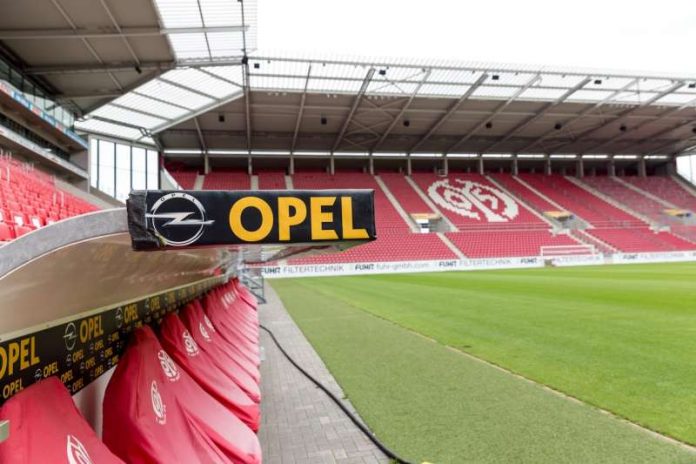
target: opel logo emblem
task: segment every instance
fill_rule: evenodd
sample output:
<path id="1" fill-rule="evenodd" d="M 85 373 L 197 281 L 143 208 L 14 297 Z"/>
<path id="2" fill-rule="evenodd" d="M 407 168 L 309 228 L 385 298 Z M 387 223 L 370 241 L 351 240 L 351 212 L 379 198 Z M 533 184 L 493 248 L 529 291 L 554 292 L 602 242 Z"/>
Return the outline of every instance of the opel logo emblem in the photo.
<path id="1" fill-rule="evenodd" d="M 174 192 L 165 195 L 158 199 L 146 215 L 153 229 L 161 241 L 167 245 L 178 247 L 188 246 L 196 242 L 203 234 L 205 227 L 212 225 L 215 221 L 206 219 L 206 211 L 200 201 L 191 195 L 181 192 Z"/>

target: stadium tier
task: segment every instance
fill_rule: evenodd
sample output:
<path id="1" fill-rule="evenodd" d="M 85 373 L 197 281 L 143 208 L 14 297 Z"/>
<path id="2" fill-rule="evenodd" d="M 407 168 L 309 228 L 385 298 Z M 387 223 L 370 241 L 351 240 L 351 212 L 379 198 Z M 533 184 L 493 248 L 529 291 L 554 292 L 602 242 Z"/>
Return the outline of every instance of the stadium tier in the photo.
<path id="1" fill-rule="evenodd" d="M 395 197 L 406 213 L 411 214 L 433 214 L 435 212 L 423 199 L 408 181 L 404 175 L 399 173 L 381 173 L 379 176 L 388 189 Z"/>
<path id="2" fill-rule="evenodd" d="M 664 211 L 666 207 L 665 205 L 628 186 L 617 178 L 613 177 L 584 177 L 581 182 L 620 203 L 627 209 L 642 215 L 654 222 L 659 223 L 665 222 L 665 218 Z"/>
<path id="3" fill-rule="evenodd" d="M 654 195 L 671 204 L 675 207 L 684 209 L 692 212 L 696 212 L 696 197 L 691 191 L 687 190 L 682 183 L 675 180 L 674 178 L 666 176 L 660 176 L 658 177 L 649 177 L 645 178 L 637 177 L 627 177 L 623 179 L 629 183 L 650 194 Z"/>
<path id="4" fill-rule="evenodd" d="M 692 250 L 696 249 L 696 244 L 689 242 L 674 235 L 668 232 L 654 232 L 647 228 L 644 227 L 640 228 L 609 228 L 587 229 L 586 232 L 617 249 L 626 252 L 650 252 L 679 251 Z"/>
<path id="5" fill-rule="evenodd" d="M 425 173 L 415 173 L 411 179 L 400 173 L 380 173 L 377 177 L 361 172 L 338 172 L 332 176 L 324 171 L 298 172 L 292 177 L 295 189 L 367 188 L 375 190 L 375 200 L 378 238 L 375 242 L 332 255 L 290 259 L 290 264 L 314 264 L 451 259 L 463 256 L 469 258 L 489 258 L 539 256 L 543 247 L 570 247 L 584 245 L 571 253 L 582 254 L 593 247 L 602 253 L 679 251 L 696 249 L 696 226 L 674 224 L 673 231 L 654 232 L 637 214 L 643 215 L 656 223 L 665 218 L 663 204 L 638 190 L 626 186 L 623 179 L 607 177 L 587 177 L 576 183 L 563 176 L 493 174 L 489 176 L 467 173 L 452 173 L 446 177 Z M 457 228 L 443 234 L 414 232 L 413 216 L 423 215 L 443 215 Z M 583 219 L 587 224 L 565 231 L 540 217 L 546 213 L 560 210 Z M 691 195 L 673 180 L 650 176 L 642 181 L 654 190 L 669 185 Z M 280 174 L 260 172 L 259 186 L 279 184 Z M 402 217 L 375 177 L 379 179 L 406 217 Z M 423 196 L 436 206 L 435 211 L 428 205 Z M 611 198 L 611 204 L 598 194 Z M 688 204 L 683 197 L 680 204 Z"/>
<path id="6" fill-rule="evenodd" d="M 548 231 L 540 230 L 523 230 L 511 231 L 493 230 L 487 231 L 454 232 L 446 234 L 447 238 L 463 252 L 465 256 L 472 258 L 523 257 L 538 256 L 542 247 L 557 246 L 572 246 L 581 244 L 576 240 L 565 233 L 555 235 Z"/>
<path id="7" fill-rule="evenodd" d="M 198 175 L 198 171 L 186 170 L 171 170 L 170 172 L 172 176 L 182 188 L 190 190 L 194 188 L 194 185 Z"/>
<path id="8" fill-rule="evenodd" d="M 97 207 L 56 187 L 52 177 L 32 168 L 31 166 L 3 156 L 0 160 L 0 242 L 8 241 L 51 223 L 70 217 L 97 210 Z"/>
<path id="9" fill-rule="evenodd" d="M 250 177 L 246 172 L 234 171 L 214 171 L 206 175 L 204 180 L 203 187 L 204 190 L 248 190 L 251 188 Z"/>
<path id="10" fill-rule="evenodd" d="M 414 173 L 413 178 L 416 183 L 431 199 L 439 210 L 458 230 L 527 229 L 541 230 L 549 228 L 549 224 L 545 222 L 532 212 L 523 204 L 501 191 L 483 175 L 466 173 L 458 174 L 451 174 L 447 177 L 440 177 L 434 174 Z"/>
<path id="11" fill-rule="evenodd" d="M 338 172 L 333 176 L 319 172 L 298 172 L 293 177 L 294 189 L 373 189 L 375 193 L 375 218 L 378 231 L 401 231 L 408 232 L 409 224 L 400 215 L 372 175 L 360 172 Z"/>
<path id="12" fill-rule="evenodd" d="M 557 211 L 562 208 L 560 205 L 554 204 L 547 198 L 537 193 L 526 184 L 520 182 L 518 177 L 513 176 L 509 174 L 492 174 L 491 177 L 517 198 L 527 204 L 538 212 L 542 214 L 552 211 Z"/>
<path id="13" fill-rule="evenodd" d="M 263 171 L 258 173 L 258 190 L 286 190 L 287 186 L 286 187 L 285 172 L 283 171 Z"/>
<path id="14" fill-rule="evenodd" d="M 540 193 L 591 225 L 597 227 L 633 227 L 648 226 L 642 220 L 608 203 L 597 196 L 577 185 L 564 176 L 556 175 L 528 174 L 520 174 L 520 178 Z"/>

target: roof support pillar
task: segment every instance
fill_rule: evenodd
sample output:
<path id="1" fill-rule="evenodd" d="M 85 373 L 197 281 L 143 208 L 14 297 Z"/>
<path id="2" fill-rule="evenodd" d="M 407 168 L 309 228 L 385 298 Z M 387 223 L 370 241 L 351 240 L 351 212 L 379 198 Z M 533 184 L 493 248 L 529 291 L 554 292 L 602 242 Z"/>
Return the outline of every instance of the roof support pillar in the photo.
<path id="1" fill-rule="evenodd" d="M 576 162 L 576 177 L 580 178 L 584 177 L 584 161 L 582 157 L 583 156 L 578 156 L 578 158 Z"/>
<path id="2" fill-rule="evenodd" d="M 253 168 L 252 157 L 250 153 L 247 158 L 248 163 L 247 170 L 249 176 L 251 176 L 253 173 Z"/>
<path id="3" fill-rule="evenodd" d="M 330 157 L 329 170 L 331 176 L 335 175 L 335 159 L 332 152 Z"/>
<path id="4" fill-rule="evenodd" d="M 674 157 L 670 160 L 669 160 L 666 166 L 667 174 L 671 176 L 675 175 L 677 174 L 676 163 L 676 157 Z"/>
<path id="5" fill-rule="evenodd" d="M 370 175 L 374 175 L 374 159 L 372 155 L 373 154 L 370 154 L 369 161 L 369 171 Z"/>
<path id="6" fill-rule="evenodd" d="M 448 159 L 444 154 L 443 156 L 443 162 L 442 164 L 443 168 L 442 168 L 444 173 L 446 176 L 449 175 Z"/>
<path id="7" fill-rule="evenodd" d="M 407 154 L 407 158 L 406 173 L 409 177 L 410 176 L 412 175 L 412 164 L 410 154 Z"/>
<path id="8" fill-rule="evenodd" d="M 613 158 L 614 157 L 610 157 L 608 161 L 608 175 L 613 177 L 614 176 L 616 175 L 615 162 Z"/>
<path id="9" fill-rule="evenodd" d="M 641 156 L 638 161 L 638 175 L 641 177 L 646 177 L 647 175 L 646 162 L 645 158 Z"/>
<path id="10" fill-rule="evenodd" d="M 209 155 L 207 151 L 203 151 L 204 165 L 204 174 L 207 175 L 211 172 L 210 166 L 210 159 Z"/>
<path id="11" fill-rule="evenodd" d="M 295 171 L 294 162 L 294 154 L 291 153 L 290 155 L 289 162 L 288 175 L 294 175 Z"/>
<path id="12" fill-rule="evenodd" d="M 480 175 L 484 175 L 485 171 L 484 160 L 483 156 L 480 154 L 479 153 L 478 164 L 478 172 Z"/>
<path id="13" fill-rule="evenodd" d="M 512 160 L 512 167 L 511 169 L 512 175 L 517 176 L 519 173 L 518 158 L 516 154 L 514 154 Z"/>
<path id="14" fill-rule="evenodd" d="M 545 161 L 545 174 L 547 175 L 551 175 L 552 173 L 552 168 L 550 155 L 547 155 L 547 157 Z"/>

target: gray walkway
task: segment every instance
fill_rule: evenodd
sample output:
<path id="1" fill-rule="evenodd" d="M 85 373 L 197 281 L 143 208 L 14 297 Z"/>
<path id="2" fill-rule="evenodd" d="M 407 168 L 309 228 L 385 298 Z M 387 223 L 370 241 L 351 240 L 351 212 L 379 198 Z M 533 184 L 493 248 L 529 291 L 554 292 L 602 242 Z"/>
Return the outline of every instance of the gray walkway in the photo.
<path id="1" fill-rule="evenodd" d="M 291 365 L 273 343 L 269 335 L 261 330 L 261 345 L 264 351 L 264 359 L 261 366 L 262 382 L 262 422 L 259 436 L 262 446 L 265 464 L 311 464 L 315 463 L 370 464 L 390 462 L 358 429 L 327 396 Z M 342 391 L 317 354 L 288 314 L 273 289 L 266 285 L 266 295 L 268 303 L 259 307 L 261 323 L 272 330 L 282 345 L 296 361 L 340 398 L 344 397 Z"/>

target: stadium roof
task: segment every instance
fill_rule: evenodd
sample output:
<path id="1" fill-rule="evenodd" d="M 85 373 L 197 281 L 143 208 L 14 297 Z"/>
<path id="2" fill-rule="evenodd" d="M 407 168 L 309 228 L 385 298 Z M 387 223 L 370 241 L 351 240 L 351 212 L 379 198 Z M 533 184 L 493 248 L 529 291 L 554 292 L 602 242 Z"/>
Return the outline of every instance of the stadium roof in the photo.
<path id="1" fill-rule="evenodd" d="M 253 50 L 256 45 L 256 1 L 206 0 L 96 0 L 87 2 L 74 0 L 4 0 L 0 2 L 3 13 L 0 17 L 0 52 L 20 66 L 23 72 L 41 82 L 64 102 L 79 110 L 88 111 L 121 94 L 126 93 L 166 71 L 191 61 L 197 62 L 235 56 L 238 63 L 246 43 L 247 50 Z"/>
<path id="2" fill-rule="evenodd" d="M 228 151 L 398 153 L 612 153 L 625 154 L 678 153 L 696 144 L 696 77 L 607 71 L 426 60 L 318 57 L 254 53 L 256 33 L 255 2 L 220 0 L 101 0 L 89 3 L 60 0 L 29 0 L 11 3 L 12 10 L 0 20 L 0 42 L 24 62 L 26 73 L 42 78 L 55 88 L 60 100 L 92 112 L 75 126 L 78 130 L 157 145 L 162 148 Z M 9 18 L 21 18 L 11 25 Z M 248 51 L 248 62 L 241 57 Z"/>

